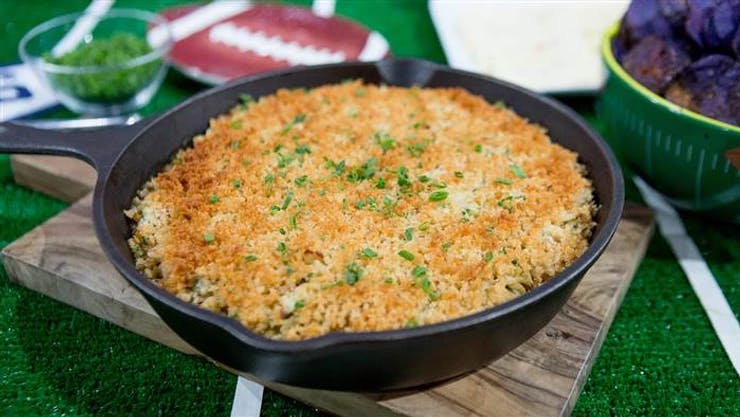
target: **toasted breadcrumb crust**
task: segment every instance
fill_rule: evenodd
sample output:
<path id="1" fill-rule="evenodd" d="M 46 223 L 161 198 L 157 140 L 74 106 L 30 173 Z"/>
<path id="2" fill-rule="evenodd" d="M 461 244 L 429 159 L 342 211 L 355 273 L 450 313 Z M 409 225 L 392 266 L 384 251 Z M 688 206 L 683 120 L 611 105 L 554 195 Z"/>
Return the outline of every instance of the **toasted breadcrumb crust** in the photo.
<path id="1" fill-rule="evenodd" d="M 125 214 L 132 220 L 133 235 L 129 241 L 138 269 L 164 289 L 202 307 L 233 317 L 254 331 L 274 339 L 299 340 L 336 332 L 377 331 L 429 324 L 463 316 L 504 303 L 545 282 L 574 261 L 587 248 L 596 209 L 591 184 L 575 153 L 551 142 L 545 130 L 499 104 L 492 104 L 459 88 L 404 88 L 370 85 L 355 81 L 309 89 L 282 90 L 236 107 L 229 113 L 212 119 L 208 131 L 194 138 L 192 147 L 179 151 L 165 170 L 146 183 Z"/>

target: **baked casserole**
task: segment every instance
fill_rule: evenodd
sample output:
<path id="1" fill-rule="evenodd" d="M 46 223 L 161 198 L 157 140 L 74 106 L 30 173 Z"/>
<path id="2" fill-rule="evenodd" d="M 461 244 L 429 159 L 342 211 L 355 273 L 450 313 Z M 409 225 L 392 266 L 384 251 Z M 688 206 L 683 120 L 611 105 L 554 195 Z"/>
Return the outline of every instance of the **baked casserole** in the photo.
<path id="1" fill-rule="evenodd" d="M 231 317 L 263 336 L 284 340 L 299 340 L 336 332 L 378 331 L 434 323 L 475 313 L 513 299 L 558 274 L 585 251 L 594 225 L 593 187 L 575 153 L 552 142 L 543 128 L 522 118 L 500 103 L 491 103 L 460 88 L 403 88 L 350 81 L 311 89 L 282 90 L 255 100 L 248 96 L 229 113 L 212 119 L 208 131 L 194 138 L 192 147 L 179 151 L 165 169 L 143 186 L 126 214 L 132 221 L 130 244 L 138 269 L 160 286 L 184 300 Z"/>

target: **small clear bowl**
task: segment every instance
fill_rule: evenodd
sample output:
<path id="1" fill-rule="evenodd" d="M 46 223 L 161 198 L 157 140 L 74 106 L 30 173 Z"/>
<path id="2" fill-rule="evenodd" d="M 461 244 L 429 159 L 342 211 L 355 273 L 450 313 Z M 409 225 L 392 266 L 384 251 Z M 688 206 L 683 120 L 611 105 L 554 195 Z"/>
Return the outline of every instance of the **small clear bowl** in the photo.
<path id="1" fill-rule="evenodd" d="M 132 9 L 112 9 L 103 14 L 77 13 L 60 16 L 36 26 L 21 39 L 18 49 L 23 62 L 32 68 L 39 79 L 54 91 L 59 101 L 70 109 L 78 113 L 99 116 L 130 114 L 149 103 L 164 79 L 167 69 L 166 56 L 173 43 L 170 27 L 165 19 L 153 13 Z M 78 45 L 65 49 L 71 50 L 97 39 L 107 39 L 120 34 L 132 35 L 147 42 L 151 48 L 150 52 L 134 57 L 123 63 L 85 66 L 72 66 L 55 64 L 47 61 L 57 46 L 73 37 L 74 32 L 80 33 L 82 37 Z"/>

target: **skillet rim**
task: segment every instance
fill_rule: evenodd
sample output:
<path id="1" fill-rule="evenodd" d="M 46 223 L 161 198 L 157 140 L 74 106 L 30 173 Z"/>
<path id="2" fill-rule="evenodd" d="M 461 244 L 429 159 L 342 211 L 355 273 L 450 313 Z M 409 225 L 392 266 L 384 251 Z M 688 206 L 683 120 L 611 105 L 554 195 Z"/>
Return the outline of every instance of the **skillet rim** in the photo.
<path id="1" fill-rule="evenodd" d="M 146 123 L 118 153 L 103 175 L 99 176 L 93 204 L 95 227 L 101 246 L 110 261 L 121 274 L 144 295 L 188 317 L 217 327 L 227 332 L 241 343 L 260 350 L 284 354 L 318 352 L 347 345 L 370 344 L 420 338 L 428 338 L 439 334 L 463 331 L 471 327 L 496 320 L 537 303 L 575 280 L 579 280 L 602 254 L 614 234 L 621 219 L 624 203 L 624 182 L 622 172 L 615 156 L 602 137 L 574 111 L 559 102 L 511 83 L 483 75 L 419 59 L 385 59 L 373 62 L 348 62 L 306 67 L 291 68 L 244 77 L 215 88 L 208 89 L 193 96 Z M 133 264 L 124 258 L 113 243 L 112 234 L 106 224 L 103 198 L 112 172 L 128 149 L 148 130 L 182 109 L 196 102 L 243 84 L 308 72 L 339 67 L 375 67 L 382 76 L 384 66 L 426 66 L 433 73 L 441 71 L 453 76 L 473 78 L 480 82 L 497 84 L 529 97 L 544 107 L 549 107 L 564 118 L 568 119 L 584 132 L 596 152 L 607 162 L 606 166 L 597 168 L 606 170 L 612 191 L 605 201 L 600 201 L 600 210 L 610 207 L 598 233 L 593 236 L 585 252 L 562 271 L 543 284 L 509 301 L 481 311 L 446 321 L 417 327 L 367 332 L 333 332 L 315 338 L 293 341 L 271 339 L 254 332 L 236 320 L 184 301 L 158 286 L 138 271 Z"/>

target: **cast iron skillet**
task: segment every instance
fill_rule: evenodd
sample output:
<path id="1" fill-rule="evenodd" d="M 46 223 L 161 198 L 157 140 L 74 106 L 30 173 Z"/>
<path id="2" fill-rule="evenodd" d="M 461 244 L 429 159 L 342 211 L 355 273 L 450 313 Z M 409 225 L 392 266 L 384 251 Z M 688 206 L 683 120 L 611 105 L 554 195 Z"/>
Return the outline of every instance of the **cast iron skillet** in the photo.
<path id="1" fill-rule="evenodd" d="M 140 291 L 165 322 L 189 344 L 216 361 L 266 380 L 305 387 L 352 391 L 372 391 L 402 389 L 445 380 L 474 370 L 503 355 L 532 336 L 556 314 L 587 270 L 601 254 L 616 229 L 623 207 L 623 180 L 615 158 L 601 139 L 574 113 L 556 102 L 505 82 L 419 60 L 388 60 L 375 63 L 347 63 L 290 70 L 238 80 L 195 96 L 155 119 L 124 128 L 79 132 L 53 132 L 10 124 L 0 124 L 0 152 L 68 155 L 80 158 L 95 166 L 99 176 L 95 190 L 93 210 L 96 233 L 106 255 L 121 274 Z M 192 137 L 205 131 L 211 117 L 224 113 L 237 104 L 239 95 L 247 93 L 257 97 L 272 93 L 279 88 L 312 87 L 349 79 L 360 78 L 368 82 L 404 86 L 418 85 L 424 87 L 456 86 L 462 87 L 491 101 L 501 100 L 521 115 L 548 128 L 553 140 L 578 153 L 593 181 L 600 206 L 592 242 L 584 254 L 560 274 L 524 295 L 497 307 L 461 318 L 437 324 L 408 329 L 366 333 L 335 333 L 309 340 L 294 342 L 275 341 L 257 335 L 233 320 L 182 301 L 159 288 L 136 271 L 126 240 L 130 234 L 129 224 L 121 211 L 128 208 L 138 188 L 166 164 L 175 151 L 190 144 Z"/>

